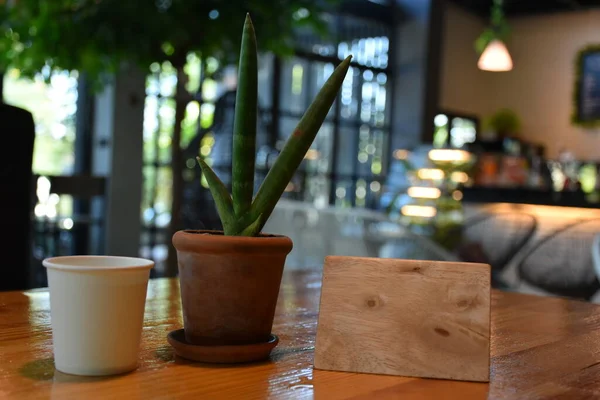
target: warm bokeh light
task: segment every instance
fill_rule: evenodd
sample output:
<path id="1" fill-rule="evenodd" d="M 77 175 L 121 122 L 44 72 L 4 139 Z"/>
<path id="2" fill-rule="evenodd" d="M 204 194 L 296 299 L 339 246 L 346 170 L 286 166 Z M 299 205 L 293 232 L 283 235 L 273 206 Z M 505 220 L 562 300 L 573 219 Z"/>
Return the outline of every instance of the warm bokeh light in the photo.
<path id="1" fill-rule="evenodd" d="M 409 153 L 407 150 L 403 149 L 398 149 L 393 152 L 393 154 L 394 158 L 400 160 L 405 160 L 409 157 Z"/>
<path id="2" fill-rule="evenodd" d="M 487 46 L 479 59 L 478 64 L 479 69 L 487 71 L 500 72 L 505 71 L 509 71 L 513 69 L 513 62 L 509 52 L 505 44 L 499 40 L 493 40 Z"/>
<path id="3" fill-rule="evenodd" d="M 458 201 L 462 200 L 463 196 L 463 193 L 461 191 L 457 190 L 452 193 L 452 198 L 457 201 Z"/>
<path id="4" fill-rule="evenodd" d="M 418 170 L 417 171 L 417 175 L 419 179 L 426 180 L 442 180 L 444 177 L 444 172 L 439 169 L 423 168 Z"/>
<path id="5" fill-rule="evenodd" d="M 288 183 L 285 189 L 285 192 L 290 192 L 295 190 L 295 186 L 294 183 L 290 182 L 291 183 Z"/>
<path id="6" fill-rule="evenodd" d="M 458 183 L 464 183 L 468 182 L 469 178 L 468 174 L 464 172 L 456 171 L 451 174 L 451 180 Z"/>
<path id="7" fill-rule="evenodd" d="M 306 153 L 304 157 L 304 159 L 313 161 L 318 159 L 320 155 L 319 151 L 314 149 L 309 149 Z"/>
<path id="8" fill-rule="evenodd" d="M 431 161 L 446 162 L 465 162 L 471 160 L 471 154 L 467 151 L 456 149 L 434 149 L 429 151 L 428 156 Z"/>
<path id="9" fill-rule="evenodd" d="M 402 215 L 406 216 L 419 217 L 423 217 L 430 218 L 436 215 L 437 211 L 434 207 L 428 206 L 410 205 L 406 205 L 401 208 Z"/>
<path id="10" fill-rule="evenodd" d="M 433 187 L 411 187 L 407 189 L 407 194 L 411 197 L 415 198 L 419 198 L 436 199 L 440 197 L 441 193 L 440 189 Z"/>
<path id="11" fill-rule="evenodd" d="M 561 225 L 565 220 L 574 219 L 590 219 L 598 217 L 598 210 L 591 208 L 564 207 L 560 206 L 533 205 L 527 204 L 499 203 L 494 203 L 496 204 L 479 207 L 478 210 L 490 213 L 495 212 L 503 213 L 514 212 L 518 212 L 530 214 L 542 220 L 546 223 L 555 223 L 558 221 Z"/>

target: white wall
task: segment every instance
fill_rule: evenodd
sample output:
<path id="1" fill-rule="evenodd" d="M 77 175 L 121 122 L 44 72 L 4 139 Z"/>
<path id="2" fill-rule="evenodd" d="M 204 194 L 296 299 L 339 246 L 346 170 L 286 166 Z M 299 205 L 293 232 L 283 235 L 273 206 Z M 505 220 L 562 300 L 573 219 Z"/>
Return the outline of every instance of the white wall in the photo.
<path id="1" fill-rule="evenodd" d="M 545 144 L 549 157 L 555 157 L 561 147 L 565 146 L 572 150 L 580 159 L 600 160 L 600 130 L 584 129 L 571 125 L 570 118 L 573 108 L 573 89 L 575 76 L 574 63 L 579 50 L 589 44 L 595 43 L 600 44 L 600 10 L 513 18 L 509 20 L 512 30 L 512 38 L 508 44 L 515 66 L 512 72 L 500 73 L 476 71 L 477 56 L 473 49 L 473 42 L 487 22 L 449 3 L 445 22 L 446 26 L 441 97 L 441 107 L 478 114 L 482 117 L 501 107 L 509 107 L 519 113 L 523 121 L 522 138 Z"/>

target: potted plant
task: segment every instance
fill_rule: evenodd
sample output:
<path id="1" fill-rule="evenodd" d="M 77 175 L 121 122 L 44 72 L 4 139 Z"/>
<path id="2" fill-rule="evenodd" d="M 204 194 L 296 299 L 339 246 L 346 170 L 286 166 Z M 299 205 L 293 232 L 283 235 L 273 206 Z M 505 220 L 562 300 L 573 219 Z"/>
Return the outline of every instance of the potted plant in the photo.
<path id="1" fill-rule="evenodd" d="M 501 139 L 518 136 L 521 128 L 521 121 L 517 113 L 512 110 L 507 108 L 504 108 L 497 111 L 485 120 L 485 129 L 494 133 L 497 139 Z"/>
<path id="2" fill-rule="evenodd" d="M 260 233 L 264 225 L 313 141 L 337 95 L 350 65 L 350 56 L 341 62 L 323 86 L 289 138 L 258 191 L 253 198 L 257 109 L 257 45 L 252 21 L 247 14 L 243 30 L 239 64 L 233 139 L 232 164 L 232 195 L 208 164 L 198 156 L 198 161 L 207 182 L 223 226 L 224 232 L 184 230 L 176 232 L 172 239 L 177 252 L 184 325 L 184 330 L 169 334 L 169 340 L 179 355 L 201 361 L 220 362 L 240 362 L 265 358 L 278 341 L 271 331 L 285 259 L 292 248 L 292 242 L 288 237 Z"/>

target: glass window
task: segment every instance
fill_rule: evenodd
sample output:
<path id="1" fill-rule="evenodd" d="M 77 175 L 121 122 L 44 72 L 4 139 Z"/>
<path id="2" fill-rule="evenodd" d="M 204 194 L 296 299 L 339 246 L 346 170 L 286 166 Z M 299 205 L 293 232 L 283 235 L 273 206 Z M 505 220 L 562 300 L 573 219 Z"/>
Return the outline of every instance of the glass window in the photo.
<path id="1" fill-rule="evenodd" d="M 390 72 L 388 62 L 390 27 L 378 21 L 343 14 L 329 17 L 330 35 L 326 40 L 300 30 L 298 44 L 299 50 L 294 58 L 283 62 L 280 81 L 281 108 L 279 140 L 286 138 L 293 129 L 296 122 L 340 60 L 352 54 L 353 62 L 345 79 L 338 98 L 340 104 L 334 104 L 309 153 L 311 157 L 319 156 L 318 167 L 311 166 L 317 161 L 310 161 L 302 171 L 305 190 L 313 193 L 302 198 L 313 202 L 316 188 L 329 194 L 329 204 L 356 206 L 370 206 L 375 204 L 373 199 L 379 195 L 387 170 L 390 113 L 388 105 Z M 329 188 L 324 188 L 324 182 L 328 184 Z"/>
<path id="2" fill-rule="evenodd" d="M 36 127 L 36 136 L 32 168 L 35 174 L 56 175 L 65 175 L 72 174 L 74 163 L 75 115 L 77 108 L 77 73 L 59 72 L 51 73 L 47 82 L 41 74 L 37 76 L 32 80 L 20 77 L 19 70 L 12 69 L 5 74 L 3 91 L 4 101 L 8 104 L 23 108 L 32 112 Z"/>

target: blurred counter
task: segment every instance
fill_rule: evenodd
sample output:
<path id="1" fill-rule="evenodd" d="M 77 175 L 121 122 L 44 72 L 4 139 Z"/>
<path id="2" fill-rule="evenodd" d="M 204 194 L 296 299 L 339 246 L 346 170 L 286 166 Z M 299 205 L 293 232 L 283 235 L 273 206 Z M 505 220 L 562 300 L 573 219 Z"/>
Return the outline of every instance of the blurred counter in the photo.
<path id="1" fill-rule="evenodd" d="M 525 188 L 507 188 L 479 187 L 476 186 L 472 187 L 465 187 L 462 189 L 464 202 L 477 204 L 484 203 L 503 203 L 520 204 L 541 205 L 567 207 L 588 208 L 600 208 L 600 203 L 590 201 L 588 196 L 584 193 L 580 191 L 568 192 L 558 192 L 547 190 L 541 190 Z"/>

